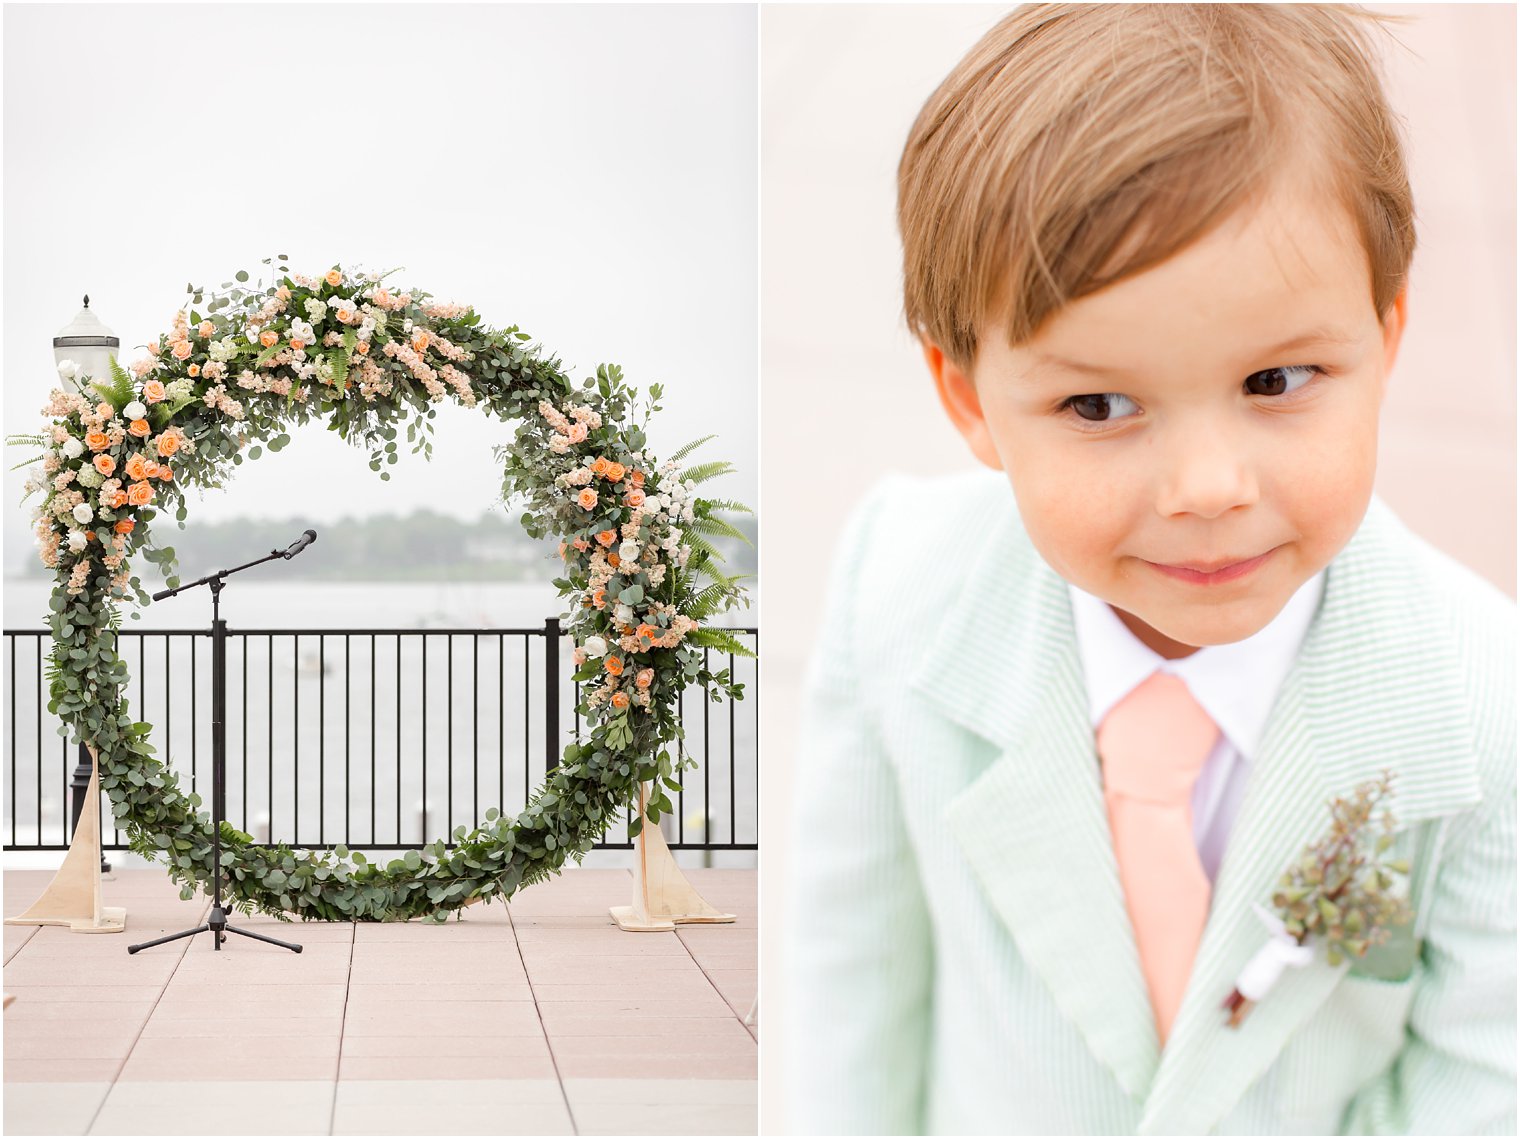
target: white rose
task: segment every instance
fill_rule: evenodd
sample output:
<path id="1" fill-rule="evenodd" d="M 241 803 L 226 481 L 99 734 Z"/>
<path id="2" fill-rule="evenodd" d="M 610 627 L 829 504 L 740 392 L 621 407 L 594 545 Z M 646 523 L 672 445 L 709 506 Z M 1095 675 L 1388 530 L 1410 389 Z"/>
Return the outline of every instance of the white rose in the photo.
<path id="1" fill-rule="evenodd" d="M 615 607 L 614 614 L 614 619 L 622 624 L 632 624 L 634 615 L 631 606 L 621 603 Z"/>
<path id="2" fill-rule="evenodd" d="M 61 378 L 67 380 L 73 380 L 77 375 L 79 369 L 77 363 L 71 360 L 66 359 L 59 362 L 57 366 L 58 373 Z"/>
<path id="3" fill-rule="evenodd" d="M 141 401 L 135 400 L 126 405 L 123 409 L 123 416 L 129 420 L 133 420 L 145 418 L 147 414 L 147 408 Z"/>
<path id="4" fill-rule="evenodd" d="M 68 544 L 71 551 L 76 553 L 82 551 L 87 546 L 87 540 L 83 532 L 78 530 L 73 530 L 69 533 Z"/>
<path id="5" fill-rule="evenodd" d="M 658 512 L 663 508 L 663 503 L 659 495 L 647 495 L 642 509 L 647 513 L 653 514 Z"/>
<path id="6" fill-rule="evenodd" d="M 606 641 L 602 638 L 598 636 L 593 636 L 588 638 L 583 647 L 587 655 L 591 657 L 600 657 L 606 654 L 608 647 Z"/>
<path id="7" fill-rule="evenodd" d="M 627 563 L 637 562 L 640 554 L 640 548 L 637 542 L 630 541 L 625 541 L 620 545 L 619 552 L 620 561 Z"/>
<path id="8" fill-rule="evenodd" d="M 93 518 L 93 511 L 89 504 L 81 502 L 73 507 L 72 514 L 76 521 L 82 525 L 90 523 Z"/>
<path id="9" fill-rule="evenodd" d="M 84 444 L 76 437 L 70 436 L 61 446 L 61 451 L 67 458 L 72 459 L 78 458 L 84 452 Z"/>

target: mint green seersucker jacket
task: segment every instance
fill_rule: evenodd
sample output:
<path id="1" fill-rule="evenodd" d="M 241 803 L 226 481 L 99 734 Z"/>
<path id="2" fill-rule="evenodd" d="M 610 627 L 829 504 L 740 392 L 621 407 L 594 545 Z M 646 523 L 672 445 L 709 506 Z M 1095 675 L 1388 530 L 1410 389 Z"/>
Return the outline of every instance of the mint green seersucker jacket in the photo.
<path id="1" fill-rule="evenodd" d="M 782 971 L 786 1128 L 794 1134 L 1516 1134 L 1516 605 L 1504 593 L 1409 531 L 1376 495 L 1354 537 L 1330 564 L 1321 605 L 1278 695 L 1224 855 L 1188 988 L 1164 1052 L 1159 1046 L 1114 858 L 1065 585 L 1023 534 L 1012 490 L 1000 472 L 883 481 L 851 517 L 836 551 L 823 624 L 808 673 L 800 746 Z M 1290 969 L 1236 1029 L 1219 1005 L 1266 935 L 1251 903 L 1267 906 L 1280 875 L 1329 825 L 1327 802 L 1390 767 L 1397 840 L 1387 858 L 1407 857 L 1414 923 L 1364 958 L 1330 966 L 1321 943 L 1310 966 Z"/>

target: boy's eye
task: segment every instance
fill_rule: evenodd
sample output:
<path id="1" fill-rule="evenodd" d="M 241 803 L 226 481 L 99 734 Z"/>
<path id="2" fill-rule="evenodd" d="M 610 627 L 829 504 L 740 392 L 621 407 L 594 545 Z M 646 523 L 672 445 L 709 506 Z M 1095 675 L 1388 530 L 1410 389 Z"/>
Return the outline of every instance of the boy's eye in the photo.
<path id="1" fill-rule="evenodd" d="M 1302 389 L 1315 374 L 1322 374 L 1325 369 L 1311 365 L 1273 367 L 1253 374 L 1245 380 L 1249 394 L 1271 396 L 1291 395 Z M 1068 397 L 1057 410 L 1061 412 L 1073 411 L 1078 419 L 1092 423 L 1112 422 L 1116 411 L 1121 410 L 1123 404 L 1133 404 L 1129 397 L 1115 392 Z M 1116 400 L 1121 407 L 1115 407 Z"/>

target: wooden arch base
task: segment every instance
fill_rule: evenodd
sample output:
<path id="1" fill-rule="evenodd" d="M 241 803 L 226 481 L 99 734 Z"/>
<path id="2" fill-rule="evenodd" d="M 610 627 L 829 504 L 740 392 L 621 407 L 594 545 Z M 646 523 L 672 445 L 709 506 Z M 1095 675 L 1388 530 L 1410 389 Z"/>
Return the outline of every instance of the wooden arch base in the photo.
<path id="1" fill-rule="evenodd" d="M 676 924 L 697 923 L 727 923 L 736 921 L 736 915 L 721 912 L 706 902 L 690 884 L 677 865 L 658 827 L 649 823 L 644 814 L 647 803 L 648 784 L 640 784 L 640 818 L 645 820 L 635 841 L 633 905 L 610 907 L 611 917 L 622 930 L 633 932 L 672 932 Z"/>
<path id="2" fill-rule="evenodd" d="M 79 821 L 63 863 L 41 896 L 24 914 L 4 920 L 6 925 L 51 925 L 66 926 L 78 933 L 115 933 L 124 931 L 126 915 L 125 908 L 101 906 L 101 847 L 98 768 L 98 754 L 94 745 L 87 745 L 91 758 L 91 774 Z"/>

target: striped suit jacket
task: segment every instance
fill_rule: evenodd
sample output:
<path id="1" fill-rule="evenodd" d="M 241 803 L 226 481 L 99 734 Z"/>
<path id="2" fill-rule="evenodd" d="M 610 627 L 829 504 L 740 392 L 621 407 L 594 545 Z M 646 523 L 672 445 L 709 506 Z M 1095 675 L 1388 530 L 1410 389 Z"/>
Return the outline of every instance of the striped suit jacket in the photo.
<path id="1" fill-rule="evenodd" d="M 1207 924 L 1172 1034 L 1160 1049 L 1113 853 L 1065 585 L 1031 546 L 1003 474 L 982 473 L 882 483 L 851 518 L 836 554 L 825 621 L 808 674 L 786 930 L 784 1044 L 790 1127 L 810 1133 L 1218 1134 L 1516 1134 L 1516 606 L 1506 595 L 1416 536 L 1375 495 L 1356 534 L 1331 563 L 1320 607 L 1279 693 L 1214 887 Z M 1266 935 L 1250 903 L 1267 905 L 1281 872 L 1329 826 L 1328 800 L 1391 767 L 1397 856 L 1409 858 L 1414 922 L 1392 942 L 1332 968 L 1320 943 L 1312 965 L 1290 969 L 1237 1029 L 1218 1006 Z"/>

